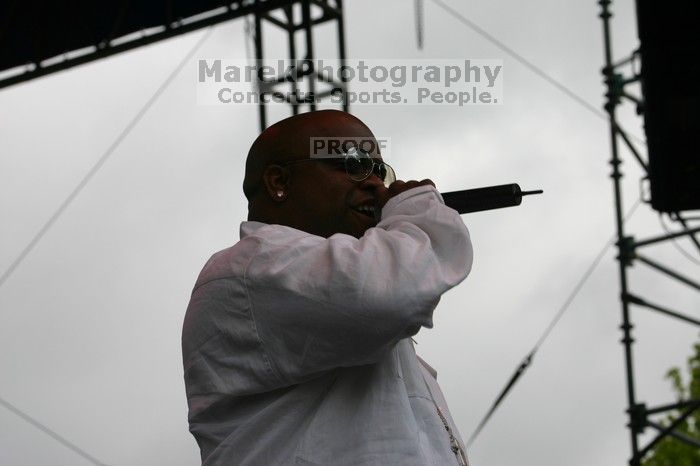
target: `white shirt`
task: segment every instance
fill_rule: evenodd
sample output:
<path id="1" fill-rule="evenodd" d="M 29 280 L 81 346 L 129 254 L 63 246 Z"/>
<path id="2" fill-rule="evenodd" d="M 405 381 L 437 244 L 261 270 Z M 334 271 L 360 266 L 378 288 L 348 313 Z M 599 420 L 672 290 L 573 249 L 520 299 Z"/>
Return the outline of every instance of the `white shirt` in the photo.
<path id="1" fill-rule="evenodd" d="M 450 437 L 436 408 L 436 403 L 463 451 L 464 447 L 438 386 L 435 371 L 416 356 L 410 337 L 422 327 L 432 328 L 432 314 L 443 293 L 466 278 L 472 263 L 472 250 L 468 232 L 457 212 L 445 206 L 439 193 L 431 186 L 420 186 L 406 191 L 390 199 L 382 210 L 382 220 L 359 239 L 340 233 L 325 239 L 285 226 L 244 221 L 239 243 L 213 255 L 205 265 L 195 285 L 185 319 L 182 344 L 190 429 L 200 446 L 203 465 L 315 465 L 322 466 L 455 465 L 460 464 L 450 446 Z"/>

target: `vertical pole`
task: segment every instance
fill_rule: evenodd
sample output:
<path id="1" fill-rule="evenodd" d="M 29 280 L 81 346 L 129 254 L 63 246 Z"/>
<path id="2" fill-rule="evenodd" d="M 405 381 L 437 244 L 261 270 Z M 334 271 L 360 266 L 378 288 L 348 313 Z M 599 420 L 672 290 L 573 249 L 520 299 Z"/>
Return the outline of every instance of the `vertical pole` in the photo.
<path id="1" fill-rule="evenodd" d="M 622 320 L 621 329 L 623 333 L 623 339 L 627 384 L 628 414 L 631 442 L 632 456 L 629 462 L 630 466 L 640 466 L 639 450 L 637 437 L 640 427 L 635 395 L 633 358 L 632 347 L 633 342 L 632 333 L 633 326 L 630 320 L 629 311 L 627 276 L 626 269 L 628 265 L 624 233 L 621 184 L 620 180 L 622 176 L 620 169 L 621 162 L 618 151 L 616 108 L 618 101 L 618 92 L 612 56 L 610 25 L 610 8 L 611 0 L 598 0 L 602 10 L 600 14 L 603 24 L 605 55 L 605 67 L 603 71 L 607 88 L 607 100 L 605 109 L 608 114 L 610 126 L 612 179 L 613 179 L 615 200 L 615 216 L 617 231 L 617 238 L 622 314 Z"/>
<path id="2" fill-rule="evenodd" d="M 289 57 L 291 62 L 294 67 L 294 73 L 293 80 L 291 84 L 292 90 L 292 99 L 291 103 L 292 107 L 292 114 L 296 116 L 299 112 L 298 93 L 298 87 L 296 71 L 297 58 L 296 51 L 295 36 L 294 5 L 290 4 L 284 7 L 284 10 L 287 21 L 287 28 Z"/>
<path id="3" fill-rule="evenodd" d="M 255 0 L 255 11 L 254 15 L 255 21 L 255 48 L 256 66 L 258 70 L 258 75 L 259 97 L 260 101 L 258 105 L 259 108 L 260 128 L 261 133 L 266 127 L 266 107 L 264 101 L 264 96 L 262 92 L 262 69 L 263 51 L 262 28 L 261 17 L 262 15 L 261 6 L 258 0 Z"/>
<path id="4" fill-rule="evenodd" d="M 301 0 L 302 12 L 302 24 L 305 33 L 306 47 L 307 54 L 306 55 L 308 69 L 307 69 L 309 81 L 309 94 L 310 98 L 308 102 L 310 111 L 316 111 L 315 94 L 315 74 L 314 59 L 313 44 L 312 29 L 311 8 L 311 4 L 310 0 Z"/>
<path id="5" fill-rule="evenodd" d="M 344 29 L 344 14 L 342 0 L 336 0 L 337 9 L 338 15 L 337 20 L 339 52 L 340 71 L 344 69 L 346 65 L 345 42 L 344 38 L 345 34 Z M 341 81 L 344 85 L 343 94 L 343 102 L 342 107 L 344 112 L 349 112 L 349 106 L 347 94 L 347 80 L 343 73 L 341 76 Z"/>
<path id="6" fill-rule="evenodd" d="M 422 0 L 414 0 L 416 30 L 417 46 L 419 50 L 423 50 L 423 32 L 424 28 L 423 11 L 423 4 Z"/>

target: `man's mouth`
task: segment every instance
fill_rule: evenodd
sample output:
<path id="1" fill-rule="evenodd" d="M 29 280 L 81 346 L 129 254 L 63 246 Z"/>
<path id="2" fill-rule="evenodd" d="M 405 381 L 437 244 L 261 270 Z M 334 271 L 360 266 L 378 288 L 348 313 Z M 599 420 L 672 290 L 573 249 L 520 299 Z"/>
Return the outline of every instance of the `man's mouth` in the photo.
<path id="1" fill-rule="evenodd" d="M 375 215 L 375 207 L 371 205 L 362 205 L 352 208 L 356 211 L 374 220 L 376 218 Z"/>

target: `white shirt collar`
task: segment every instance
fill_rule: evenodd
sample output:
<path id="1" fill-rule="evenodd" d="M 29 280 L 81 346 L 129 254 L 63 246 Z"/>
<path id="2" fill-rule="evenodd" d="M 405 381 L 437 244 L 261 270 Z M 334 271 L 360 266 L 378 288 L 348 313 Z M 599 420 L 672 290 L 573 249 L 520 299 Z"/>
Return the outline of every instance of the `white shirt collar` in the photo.
<path id="1" fill-rule="evenodd" d="M 242 239 L 253 234 L 257 230 L 262 227 L 268 224 L 256 221 L 243 221 L 240 226 L 240 238 Z"/>

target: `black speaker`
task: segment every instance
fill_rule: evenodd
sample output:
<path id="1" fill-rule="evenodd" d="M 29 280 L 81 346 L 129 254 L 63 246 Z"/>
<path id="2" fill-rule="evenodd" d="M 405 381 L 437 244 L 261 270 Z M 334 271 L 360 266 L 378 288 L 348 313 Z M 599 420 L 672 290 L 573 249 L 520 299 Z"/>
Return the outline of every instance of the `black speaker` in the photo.
<path id="1" fill-rule="evenodd" d="M 700 151 L 698 142 L 700 137 L 700 50 L 700 17 L 696 0 L 637 0 L 637 12 L 642 64 L 641 70 L 645 129 L 648 144 L 650 185 L 652 207 L 658 211 L 667 212 L 700 209 Z"/>

